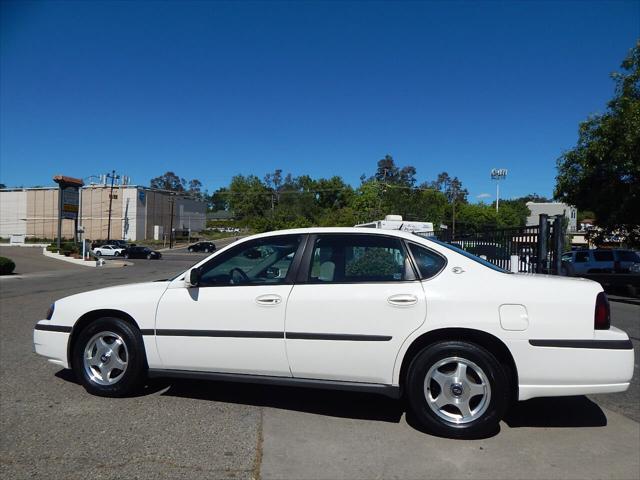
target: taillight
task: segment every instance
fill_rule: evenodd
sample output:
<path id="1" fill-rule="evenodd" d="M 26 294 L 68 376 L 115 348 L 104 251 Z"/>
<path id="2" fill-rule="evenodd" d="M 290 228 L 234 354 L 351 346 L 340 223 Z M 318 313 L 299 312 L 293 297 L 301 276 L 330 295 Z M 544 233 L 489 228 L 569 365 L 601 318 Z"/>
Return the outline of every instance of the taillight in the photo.
<path id="1" fill-rule="evenodd" d="M 604 292 L 600 292 L 597 296 L 596 300 L 594 320 L 594 328 L 597 330 L 606 330 L 610 328 L 610 309 L 608 299 Z"/>

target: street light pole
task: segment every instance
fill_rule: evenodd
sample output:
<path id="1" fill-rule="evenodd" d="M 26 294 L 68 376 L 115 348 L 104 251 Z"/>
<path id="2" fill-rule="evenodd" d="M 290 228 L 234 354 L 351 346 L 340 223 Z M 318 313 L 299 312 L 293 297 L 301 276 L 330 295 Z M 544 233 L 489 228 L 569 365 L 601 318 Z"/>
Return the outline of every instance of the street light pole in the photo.
<path id="1" fill-rule="evenodd" d="M 490 171 L 491 179 L 496 180 L 496 212 L 500 211 L 499 210 L 499 181 L 506 179 L 507 173 L 508 173 L 507 169 L 501 169 L 495 168 Z"/>

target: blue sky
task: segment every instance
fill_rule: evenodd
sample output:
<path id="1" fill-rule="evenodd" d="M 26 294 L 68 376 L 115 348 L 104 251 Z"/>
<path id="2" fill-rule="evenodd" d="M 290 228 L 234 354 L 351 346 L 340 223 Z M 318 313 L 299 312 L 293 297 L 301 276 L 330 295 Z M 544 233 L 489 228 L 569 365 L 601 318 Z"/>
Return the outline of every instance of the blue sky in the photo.
<path id="1" fill-rule="evenodd" d="M 372 175 L 377 160 L 390 153 L 399 165 L 415 165 L 420 181 L 433 179 L 442 170 L 459 177 L 474 199 L 482 193 L 496 194 L 488 174 L 492 167 L 509 168 L 509 177 L 501 185 L 502 198 L 534 193 L 550 195 L 553 189 L 556 157 L 576 143 L 578 123 L 592 113 L 602 112 L 614 89 L 609 77 L 640 36 L 640 2 L 338 2 L 117 2 L 2 2 L 0 58 L 0 182 L 12 186 L 50 185 L 53 174 L 85 177 L 114 169 L 141 184 L 170 169 L 187 178 L 199 178 L 210 191 L 226 183 L 237 173 L 262 175 L 275 169 L 318 177 L 340 175 L 355 186 L 361 174 Z"/>

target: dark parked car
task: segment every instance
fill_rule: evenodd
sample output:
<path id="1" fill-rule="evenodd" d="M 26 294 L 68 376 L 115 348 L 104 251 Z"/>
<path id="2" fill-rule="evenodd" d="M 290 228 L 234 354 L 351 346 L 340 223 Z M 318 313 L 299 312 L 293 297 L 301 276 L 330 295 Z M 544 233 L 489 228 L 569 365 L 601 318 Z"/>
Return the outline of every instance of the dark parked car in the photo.
<path id="1" fill-rule="evenodd" d="M 198 242 L 189 246 L 188 249 L 189 252 L 204 252 L 206 253 L 213 252 L 217 249 L 213 242 L 205 241 L 201 241 L 203 242 Z"/>
<path id="2" fill-rule="evenodd" d="M 147 247 L 137 246 L 126 248 L 121 254 L 126 258 L 135 258 L 158 259 L 162 257 L 161 253 L 153 250 Z"/>

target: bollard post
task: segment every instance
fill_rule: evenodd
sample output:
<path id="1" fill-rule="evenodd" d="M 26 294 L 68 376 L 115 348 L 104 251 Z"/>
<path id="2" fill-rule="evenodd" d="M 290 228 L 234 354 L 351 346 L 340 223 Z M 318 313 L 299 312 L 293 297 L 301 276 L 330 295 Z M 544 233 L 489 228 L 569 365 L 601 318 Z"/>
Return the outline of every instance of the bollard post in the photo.
<path id="1" fill-rule="evenodd" d="M 511 255 L 510 258 L 510 271 L 513 273 L 518 273 L 519 271 L 519 256 L 517 255 Z"/>

